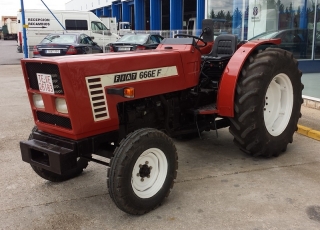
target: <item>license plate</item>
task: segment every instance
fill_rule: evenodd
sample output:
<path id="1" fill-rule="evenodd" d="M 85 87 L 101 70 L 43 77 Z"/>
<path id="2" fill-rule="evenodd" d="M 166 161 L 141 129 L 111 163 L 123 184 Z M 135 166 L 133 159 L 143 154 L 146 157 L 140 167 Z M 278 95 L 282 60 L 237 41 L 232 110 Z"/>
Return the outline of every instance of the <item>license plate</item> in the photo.
<path id="1" fill-rule="evenodd" d="M 46 53 L 60 53 L 60 50 L 46 50 Z"/>
<path id="2" fill-rule="evenodd" d="M 121 51 L 129 51 L 132 49 L 129 47 L 119 47 L 118 50 Z"/>
<path id="3" fill-rule="evenodd" d="M 52 76 L 48 74 L 37 73 L 37 78 L 39 87 L 39 91 L 42 92 L 47 93 L 54 94 L 54 89 L 52 81 Z"/>

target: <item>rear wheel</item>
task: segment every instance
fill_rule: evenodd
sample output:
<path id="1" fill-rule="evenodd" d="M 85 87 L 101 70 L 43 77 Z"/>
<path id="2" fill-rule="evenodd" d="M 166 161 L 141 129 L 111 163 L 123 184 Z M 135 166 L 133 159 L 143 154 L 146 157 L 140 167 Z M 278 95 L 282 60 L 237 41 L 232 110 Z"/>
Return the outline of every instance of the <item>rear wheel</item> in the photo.
<path id="1" fill-rule="evenodd" d="M 63 175 L 60 175 L 49 171 L 40 167 L 33 165 L 31 165 L 32 169 L 41 177 L 49 181 L 54 182 L 61 182 L 66 180 L 71 179 L 80 175 L 83 171 L 83 169 L 87 167 L 88 165 L 88 160 L 79 157 L 77 160 L 77 167 L 68 173 Z M 39 130 L 37 129 L 36 125 L 32 130 L 31 134 L 29 136 L 28 140 L 34 139 L 33 138 L 33 133 Z"/>
<path id="2" fill-rule="evenodd" d="M 118 207 L 125 212 L 136 215 L 140 215 L 148 212 L 158 207 L 169 194 L 173 186 L 177 173 L 178 162 L 177 161 L 177 152 L 172 140 L 162 132 L 151 128 L 142 128 L 128 135 L 125 139 L 121 141 L 120 146 L 116 148 L 114 155 L 110 162 L 110 167 L 108 173 L 108 185 L 110 196 Z"/>
<path id="3" fill-rule="evenodd" d="M 275 48 L 270 48 L 256 53 L 249 57 L 244 66 L 239 77 L 235 97 L 235 117 L 231 119 L 230 132 L 233 134 L 235 143 L 239 145 L 241 149 L 250 154 L 256 156 L 277 156 L 286 150 L 287 144 L 293 142 L 293 135 L 297 128 L 298 121 L 301 116 L 300 109 L 302 101 L 302 92 L 303 86 L 301 83 L 301 77 L 302 73 L 298 70 L 296 61 L 291 53 L 281 49 Z"/>

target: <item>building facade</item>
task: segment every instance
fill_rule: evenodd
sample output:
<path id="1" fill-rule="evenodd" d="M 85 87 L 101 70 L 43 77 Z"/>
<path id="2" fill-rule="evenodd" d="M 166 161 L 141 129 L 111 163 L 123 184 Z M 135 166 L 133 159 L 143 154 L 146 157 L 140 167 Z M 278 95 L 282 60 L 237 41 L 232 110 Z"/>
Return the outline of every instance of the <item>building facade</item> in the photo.
<path id="1" fill-rule="evenodd" d="M 91 11 L 100 17 L 116 17 L 118 21 L 129 21 L 132 25 L 133 29 L 138 30 L 170 30 L 181 29 L 186 26 L 188 19 L 192 17 L 205 17 L 205 0 L 116 0 L 118 1 L 110 0 L 70 0 L 66 5 L 66 10 L 72 10 Z"/>
<path id="2" fill-rule="evenodd" d="M 320 0 L 116 0 L 70 0 L 66 5 L 66 10 L 71 10 L 92 11 L 99 17 L 116 17 L 118 21 L 126 21 L 130 22 L 133 30 L 177 30 L 186 29 L 195 31 L 201 29 L 201 23 L 203 18 L 210 18 L 214 20 L 215 24 L 215 35 L 223 33 L 232 33 L 237 35 L 240 40 L 248 40 L 256 37 L 267 38 L 281 38 L 284 48 L 293 52 L 295 57 L 299 60 L 299 67 L 305 72 L 320 72 Z"/>

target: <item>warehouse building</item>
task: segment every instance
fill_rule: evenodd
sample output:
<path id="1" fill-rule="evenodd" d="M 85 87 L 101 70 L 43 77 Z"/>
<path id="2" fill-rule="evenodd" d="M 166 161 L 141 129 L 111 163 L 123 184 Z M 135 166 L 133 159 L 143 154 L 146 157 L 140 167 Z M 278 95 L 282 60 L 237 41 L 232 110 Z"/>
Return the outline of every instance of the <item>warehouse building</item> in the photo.
<path id="1" fill-rule="evenodd" d="M 215 23 L 215 36 L 224 33 L 232 33 L 237 35 L 240 40 L 247 40 L 257 36 L 264 38 L 269 38 L 280 37 L 285 48 L 293 52 L 295 56 L 299 61 L 301 69 L 305 72 L 320 72 L 320 0 L 220 0 L 222 1 L 212 0 L 104 0 L 70 0 L 66 5 L 66 10 L 92 11 L 99 17 L 116 17 L 118 21 L 126 21 L 130 22 L 133 30 L 182 30 L 195 31 L 201 28 L 201 21 L 205 18 L 212 18 Z"/>

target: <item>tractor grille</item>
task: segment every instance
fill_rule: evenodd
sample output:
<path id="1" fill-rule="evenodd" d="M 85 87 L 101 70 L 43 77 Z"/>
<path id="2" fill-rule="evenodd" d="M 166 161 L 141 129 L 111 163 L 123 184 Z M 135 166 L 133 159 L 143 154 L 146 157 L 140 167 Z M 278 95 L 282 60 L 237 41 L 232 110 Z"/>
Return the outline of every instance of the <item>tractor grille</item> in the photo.
<path id="1" fill-rule="evenodd" d="M 38 120 L 41 122 L 50 124 L 54 125 L 68 129 L 72 129 L 71 122 L 69 118 L 56 115 L 43 112 L 39 111 L 36 112 Z"/>
<path id="2" fill-rule="evenodd" d="M 35 90 L 39 90 L 39 87 L 37 77 L 37 73 L 50 74 L 52 78 L 52 81 L 54 89 L 54 93 L 57 94 L 64 94 L 63 88 L 62 85 L 58 66 L 54 64 L 27 62 L 26 65 L 30 87 Z"/>

